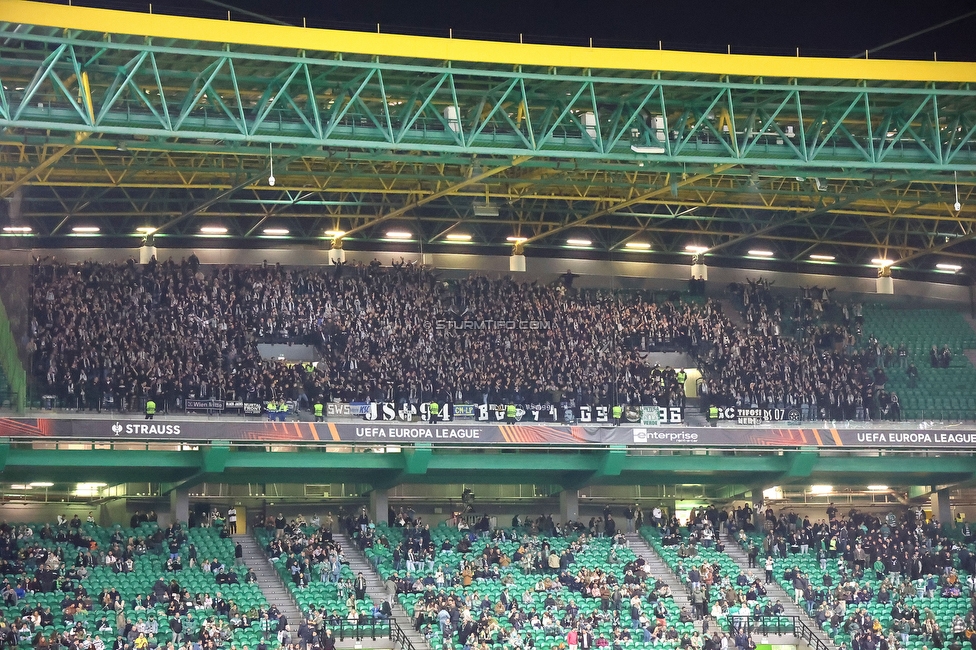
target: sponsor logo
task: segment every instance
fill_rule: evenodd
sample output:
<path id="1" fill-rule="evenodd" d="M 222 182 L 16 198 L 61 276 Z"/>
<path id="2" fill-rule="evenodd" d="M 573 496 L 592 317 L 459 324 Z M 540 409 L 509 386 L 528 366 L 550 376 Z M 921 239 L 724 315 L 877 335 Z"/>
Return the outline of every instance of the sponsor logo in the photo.
<path id="1" fill-rule="evenodd" d="M 177 435 L 181 435 L 181 425 L 177 424 L 146 424 L 126 423 L 124 426 L 121 422 L 116 422 L 110 427 L 115 436 L 126 435 L 160 435 L 164 436 Z"/>
<path id="2" fill-rule="evenodd" d="M 677 444 L 686 443 L 697 443 L 699 440 L 699 433 L 677 430 L 656 430 L 645 428 L 633 428 L 633 435 L 634 443 L 642 444 L 655 443 L 672 443 Z"/>

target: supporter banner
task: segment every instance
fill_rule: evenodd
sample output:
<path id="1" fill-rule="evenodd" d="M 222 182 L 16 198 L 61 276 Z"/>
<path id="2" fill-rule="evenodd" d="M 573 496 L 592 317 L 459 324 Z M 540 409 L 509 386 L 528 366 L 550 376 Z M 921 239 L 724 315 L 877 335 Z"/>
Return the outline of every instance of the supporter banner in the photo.
<path id="1" fill-rule="evenodd" d="M 556 423 L 571 424 L 610 423 L 612 419 L 611 406 L 582 406 L 571 408 L 562 408 L 550 405 L 528 405 L 516 407 L 515 421 L 521 423 Z M 362 414 L 367 421 L 380 421 L 429 422 L 431 418 L 428 402 L 417 405 L 388 403 L 369 403 Z M 480 422 L 503 423 L 507 421 L 506 404 L 452 405 L 441 405 L 436 418 L 437 422 L 448 423 L 457 418 L 470 418 Z M 653 412 L 655 417 L 651 425 L 668 424 L 679 424 L 683 422 L 683 408 L 677 407 L 653 407 L 629 407 L 624 421 L 644 422 L 643 414 Z"/>
<path id="2" fill-rule="evenodd" d="M 222 400 L 212 400 L 186 399 L 184 402 L 184 408 L 187 410 L 198 410 L 221 411 L 225 410 L 225 402 Z"/>
<path id="3" fill-rule="evenodd" d="M 449 444 L 588 445 L 754 447 L 840 447 L 886 449 L 894 448 L 930 451 L 942 449 L 976 449 L 976 429 L 929 430 L 889 429 L 802 429 L 662 426 L 658 427 L 624 424 L 618 427 L 595 425 L 551 425 L 527 423 L 512 425 L 480 422 L 444 423 L 365 421 L 357 423 L 328 423 L 245 421 L 225 422 L 170 419 L 167 415 L 155 420 L 133 419 L 129 420 L 39 419 L 16 418 L 0 419 L 0 437 L 16 438 L 33 437 L 92 439 L 97 438 L 207 441 L 211 440 L 370 443 L 380 444 L 422 442 Z"/>
<path id="4" fill-rule="evenodd" d="M 369 410 L 371 404 L 364 402 L 354 402 L 350 403 L 340 402 L 329 402 L 324 405 L 326 416 L 333 417 L 343 417 L 364 416 Z"/>
<path id="5" fill-rule="evenodd" d="M 776 408 L 750 408 L 730 406 L 718 408 L 718 419 L 733 421 L 739 424 L 750 425 L 756 425 L 768 422 L 784 421 L 793 422 L 799 422 L 801 415 L 800 407 Z"/>
<path id="6" fill-rule="evenodd" d="M 262 405 L 259 403 L 251 403 L 245 402 L 243 405 L 243 411 L 244 415 L 261 415 L 262 411 Z"/>
<path id="7" fill-rule="evenodd" d="M 453 407 L 453 413 L 455 418 L 460 418 L 473 419 L 475 416 L 475 405 L 471 404 L 455 404 Z"/>

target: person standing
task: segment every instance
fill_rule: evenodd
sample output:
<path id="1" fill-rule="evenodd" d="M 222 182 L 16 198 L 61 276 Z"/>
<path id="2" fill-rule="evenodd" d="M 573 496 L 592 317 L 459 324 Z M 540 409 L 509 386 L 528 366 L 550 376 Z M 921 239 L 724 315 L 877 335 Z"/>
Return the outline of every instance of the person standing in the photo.
<path id="1" fill-rule="evenodd" d="M 145 420 L 153 420 L 156 412 L 156 405 L 155 401 L 151 398 L 146 400 L 145 411 Z"/>
<path id="2" fill-rule="evenodd" d="M 227 518 L 228 526 L 230 534 L 237 534 L 237 515 L 236 508 L 232 505 L 229 509 L 227 514 Z"/>
<path id="3" fill-rule="evenodd" d="M 321 401 L 321 399 L 318 399 L 313 406 L 313 411 L 315 419 L 315 422 L 324 422 L 324 406 Z"/>
<path id="4" fill-rule="evenodd" d="M 366 580 L 364 575 L 361 571 L 357 576 L 354 583 L 354 589 L 356 596 L 356 600 L 363 600 L 365 597 L 367 587 Z"/>
<path id="5" fill-rule="evenodd" d="M 612 414 L 613 426 L 619 426 L 621 421 L 622 415 L 622 408 L 619 404 L 615 404 L 612 408 Z"/>
<path id="6" fill-rule="evenodd" d="M 684 409 L 686 402 L 685 386 L 688 376 L 684 369 L 682 368 L 676 373 L 675 378 L 677 385 L 677 389 L 678 405 Z"/>

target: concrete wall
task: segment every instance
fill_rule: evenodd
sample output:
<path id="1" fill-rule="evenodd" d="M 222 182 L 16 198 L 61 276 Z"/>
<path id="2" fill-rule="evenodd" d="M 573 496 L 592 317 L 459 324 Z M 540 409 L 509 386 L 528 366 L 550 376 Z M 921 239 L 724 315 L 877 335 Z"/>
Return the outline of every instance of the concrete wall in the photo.
<path id="1" fill-rule="evenodd" d="M 802 286 L 834 287 L 841 293 L 872 295 L 873 299 L 907 303 L 914 297 L 937 303 L 956 303 L 967 308 L 970 302 L 969 289 L 964 286 L 894 279 L 894 297 L 876 296 L 876 278 L 848 277 L 835 275 L 709 267 L 709 286 L 723 288 L 726 284 L 761 277 L 767 278 L 779 288 L 796 288 Z M 551 281 L 568 269 L 581 276 L 577 281 L 578 286 L 611 286 L 631 288 L 683 288 L 691 273 L 689 264 L 670 264 L 616 260 L 594 260 L 573 258 L 527 257 L 524 278 Z M 227 264 L 258 265 L 263 263 L 289 265 L 329 265 L 329 248 L 297 247 L 276 249 L 221 249 L 215 248 L 157 249 L 158 259 L 182 260 L 195 253 L 203 264 Z M 27 265 L 33 257 L 48 257 L 70 263 L 92 260 L 121 262 L 130 259 L 139 259 L 139 248 L 68 248 L 64 249 L 0 250 L 0 265 Z M 509 256 L 432 253 L 424 255 L 423 260 L 439 269 L 509 274 Z M 346 261 L 367 263 L 375 258 L 387 266 L 393 259 L 420 262 L 422 257 L 416 250 L 405 249 L 401 251 L 346 251 Z"/>
<path id="2" fill-rule="evenodd" d="M 69 520 L 76 514 L 85 522 L 90 511 L 98 522 L 101 516 L 100 507 L 91 507 L 85 504 L 70 504 L 55 502 L 53 503 L 5 503 L 0 506 L 0 520 L 9 523 L 22 523 L 55 522 L 58 514 L 62 514 Z"/>

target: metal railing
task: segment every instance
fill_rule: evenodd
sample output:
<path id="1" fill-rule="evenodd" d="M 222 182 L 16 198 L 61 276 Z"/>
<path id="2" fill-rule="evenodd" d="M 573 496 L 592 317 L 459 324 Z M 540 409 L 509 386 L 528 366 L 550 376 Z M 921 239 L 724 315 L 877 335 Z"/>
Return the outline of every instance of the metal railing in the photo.
<path id="1" fill-rule="evenodd" d="M 415 647 L 406 634 L 406 633 L 396 620 L 392 616 L 389 620 L 390 624 L 391 638 L 398 647 L 402 650 L 415 650 Z"/>
<path id="2" fill-rule="evenodd" d="M 759 634 L 765 636 L 772 634 L 793 636 L 804 641 L 814 650 L 834 650 L 832 646 L 825 643 L 818 635 L 815 629 L 808 625 L 801 616 L 792 615 L 764 616 L 742 615 L 730 613 L 726 616 L 732 633 L 745 632 L 751 634 Z"/>

